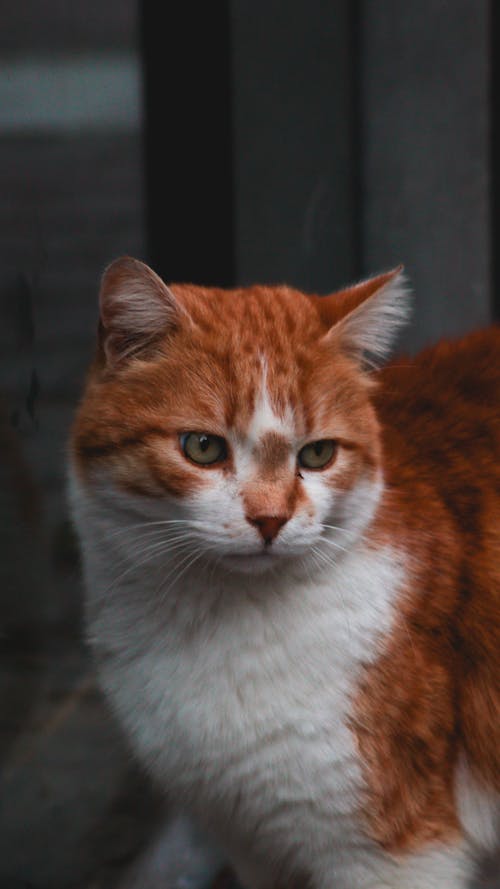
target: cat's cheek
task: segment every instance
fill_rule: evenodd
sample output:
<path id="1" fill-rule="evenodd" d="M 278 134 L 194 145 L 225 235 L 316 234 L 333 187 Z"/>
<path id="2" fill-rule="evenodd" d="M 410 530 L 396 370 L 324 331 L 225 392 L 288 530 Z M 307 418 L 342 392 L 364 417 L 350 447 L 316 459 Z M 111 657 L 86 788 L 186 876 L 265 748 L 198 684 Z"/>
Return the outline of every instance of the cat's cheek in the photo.
<path id="1" fill-rule="evenodd" d="M 108 462 L 108 469 L 114 484 L 127 494 L 153 497 L 160 499 L 168 496 L 182 500 L 188 499 L 206 486 L 207 481 L 201 472 L 183 463 L 174 455 L 170 457 L 147 445 L 130 451 L 117 452 Z"/>
<path id="2" fill-rule="evenodd" d="M 365 484 L 376 483 L 379 472 L 377 463 L 373 460 L 368 458 L 364 451 L 356 448 L 348 448 L 340 447 L 337 459 L 331 468 L 325 472 L 325 482 L 333 493 L 338 497 L 347 495 L 354 491 L 360 483 Z"/>
<path id="3" fill-rule="evenodd" d="M 188 500 L 200 492 L 211 487 L 212 483 L 212 471 L 201 469 L 191 465 L 176 454 L 166 455 L 155 450 L 151 453 L 149 461 L 149 468 L 159 486 L 169 494 L 184 501 Z"/>
<path id="4" fill-rule="evenodd" d="M 323 473 L 308 473 L 304 478 L 302 484 L 303 488 L 304 508 L 307 519 L 312 522 L 316 521 L 320 522 L 329 515 L 335 500 L 335 492 L 332 486 L 328 481 Z"/>
<path id="5" fill-rule="evenodd" d="M 209 476 L 206 485 L 194 491 L 189 501 L 189 511 L 192 519 L 205 525 L 207 537 L 214 544 L 231 541 L 241 540 L 251 529 L 245 519 L 241 501 L 236 485 L 228 483 L 226 479 L 213 471 Z"/>
<path id="6" fill-rule="evenodd" d="M 323 470 L 302 470 L 303 479 L 302 483 L 306 496 L 313 505 L 320 520 L 329 514 L 336 501 L 353 488 L 363 472 L 363 462 L 354 450 L 340 447 L 336 459 L 332 465 Z"/>

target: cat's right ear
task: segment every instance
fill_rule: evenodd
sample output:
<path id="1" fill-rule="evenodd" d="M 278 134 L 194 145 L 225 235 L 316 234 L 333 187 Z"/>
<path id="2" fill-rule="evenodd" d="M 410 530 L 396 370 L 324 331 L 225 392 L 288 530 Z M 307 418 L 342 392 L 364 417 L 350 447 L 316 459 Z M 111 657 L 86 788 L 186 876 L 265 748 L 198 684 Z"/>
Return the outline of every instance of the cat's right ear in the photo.
<path id="1" fill-rule="evenodd" d="M 407 321 L 409 314 L 409 294 L 402 265 L 390 271 L 371 278 L 326 297 L 320 297 L 318 304 L 318 312 L 329 329 L 323 340 L 330 344 L 335 344 L 355 358 L 365 368 L 378 367 L 387 357 L 399 330 Z"/>
<path id="2" fill-rule="evenodd" d="M 99 299 L 100 310 L 99 333 L 99 346 L 104 363 L 110 370 L 124 365 L 133 358 L 147 356 L 161 336 L 169 330 L 173 330 L 178 326 L 181 310 L 173 293 L 147 265 L 131 257 L 121 257 L 107 267 L 102 278 Z"/>

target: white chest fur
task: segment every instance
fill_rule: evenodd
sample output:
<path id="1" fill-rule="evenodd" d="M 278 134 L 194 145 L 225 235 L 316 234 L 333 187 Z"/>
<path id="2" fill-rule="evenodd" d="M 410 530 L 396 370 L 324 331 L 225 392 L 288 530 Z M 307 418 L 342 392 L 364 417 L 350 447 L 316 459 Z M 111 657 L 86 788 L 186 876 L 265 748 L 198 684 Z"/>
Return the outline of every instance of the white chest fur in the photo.
<path id="1" fill-rule="evenodd" d="M 244 843 L 250 835 L 263 856 L 292 844 L 298 829 L 303 838 L 309 833 L 307 848 L 322 851 L 327 836 L 331 846 L 332 824 L 337 823 L 346 842 L 352 844 L 360 776 L 354 742 L 347 724 L 352 696 L 361 667 L 375 656 L 378 645 L 390 628 L 393 603 L 402 574 L 392 550 L 375 551 L 359 546 L 346 555 L 337 567 L 310 580 L 281 576 L 279 581 L 261 578 L 253 591 L 248 581 L 241 589 L 237 578 L 220 590 L 201 620 L 185 622 L 186 612 L 211 594 L 200 577 L 196 590 L 191 577 L 188 588 L 170 591 L 178 603 L 164 612 L 144 608 L 145 594 L 125 588 L 122 596 L 103 606 L 89 629 L 98 649 L 102 649 L 102 681 L 134 740 L 139 753 L 171 793 Z"/>

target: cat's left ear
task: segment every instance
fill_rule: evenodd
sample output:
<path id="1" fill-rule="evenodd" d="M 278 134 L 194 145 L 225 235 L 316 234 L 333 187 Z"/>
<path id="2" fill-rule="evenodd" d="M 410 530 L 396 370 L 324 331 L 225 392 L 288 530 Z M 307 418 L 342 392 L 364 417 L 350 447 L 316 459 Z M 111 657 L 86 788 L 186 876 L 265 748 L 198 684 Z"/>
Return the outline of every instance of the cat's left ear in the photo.
<path id="1" fill-rule="evenodd" d="M 380 364 L 388 355 L 399 331 L 408 319 L 410 310 L 409 299 L 409 291 L 403 271 L 403 265 L 395 269 L 364 281 L 326 297 L 319 297 L 319 309 L 322 319 L 330 328 L 323 339 L 326 342 L 338 344 L 342 350 L 351 354 L 363 363 L 371 366 Z"/>
<path id="2" fill-rule="evenodd" d="M 153 270 L 139 260 L 126 256 L 114 261 L 105 271 L 102 279 L 99 298 L 100 308 L 99 341 L 105 363 L 110 370 L 124 366 L 134 358 L 148 356 L 161 336 L 178 326 L 182 311 L 173 293 Z"/>

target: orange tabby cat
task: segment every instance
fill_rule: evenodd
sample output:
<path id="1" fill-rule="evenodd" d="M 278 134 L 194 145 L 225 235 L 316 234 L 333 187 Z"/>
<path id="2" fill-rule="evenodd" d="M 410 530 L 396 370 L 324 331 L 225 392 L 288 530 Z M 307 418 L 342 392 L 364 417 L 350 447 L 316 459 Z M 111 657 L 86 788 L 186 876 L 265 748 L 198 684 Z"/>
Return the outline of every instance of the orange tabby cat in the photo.
<path id="1" fill-rule="evenodd" d="M 467 886 L 476 850 L 494 845 L 499 790 L 500 406 L 499 330 L 494 329 L 438 346 L 377 371 L 408 311 L 400 269 L 326 297 L 309 296 L 285 286 L 224 291 L 188 285 L 166 286 L 146 265 L 126 257 L 109 266 L 102 283 L 99 346 L 72 432 L 71 497 L 84 555 L 88 630 L 103 684 L 139 755 L 177 807 L 205 830 L 219 850 L 197 837 L 186 819 L 170 824 L 128 886 L 202 887 L 226 857 L 247 889 L 306 887 L 313 889 L 455 889 Z"/>

